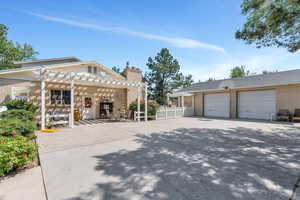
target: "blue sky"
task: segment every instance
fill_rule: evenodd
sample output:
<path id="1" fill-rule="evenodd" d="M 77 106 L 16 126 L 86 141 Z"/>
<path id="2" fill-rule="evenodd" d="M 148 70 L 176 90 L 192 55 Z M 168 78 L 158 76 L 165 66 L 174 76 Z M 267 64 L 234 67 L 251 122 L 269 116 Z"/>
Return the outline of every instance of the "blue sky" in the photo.
<path id="1" fill-rule="evenodd" d="M 252 72 L 260 73 L 264 70 L 286 70 L 300 68 L 300 53 L 288 53 L 285 49 L 277 48 L 270 48 L 256 49 L 254 45 L 246 45 L 243 41 L 235 40 L 234 35 L 235 31 L 241 27 L 246 17 L 240 15 L 240 8 L 241 0 L 211 0 L 207 1 L 191 0 L 153 0 L 149 1 L 143 0 L 132 0 L 128 1 L 120 0 L 83 0 L 79 1 L 61 0 L 43 1 L 25 0 L 11 0 L 2 2 L 0 6 L 0 16 L 1 22 L 9 27 L 9 38 L 15 41 L 30 43 L 39 53 L 38 58 L 47 58 L 71 56 L 75 56 L 83 60 L 95 60 L 109 67 L 115 66 L 123 67 L 127 61 L 145 71 L 147 58 L 156 54 L 162 48 L 168 48 L 181 65 L 182 72 L 193 75 L 195 80 L 204 81 L 211 77 L 216 79 L 227 78 L 231 68 L 237 65 L 245 65 Z"/>

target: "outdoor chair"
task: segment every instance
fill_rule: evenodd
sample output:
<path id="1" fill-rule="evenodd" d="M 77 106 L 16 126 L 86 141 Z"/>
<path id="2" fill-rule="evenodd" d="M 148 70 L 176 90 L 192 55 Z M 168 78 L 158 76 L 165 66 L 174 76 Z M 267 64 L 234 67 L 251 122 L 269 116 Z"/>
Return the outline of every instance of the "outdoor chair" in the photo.
<path id="1" fill-rule="evenodd" d="M 285 109 L 281 109 L 277 114 L 277 119 L 280 120 L 285 120 L 289 122 L 290 120 L 290 114 L 289 110 Z"/>
<path id="2" fill-rule="evenodd" d="M 300 109 L 295 109 L 295 111 L 293 117 L 293 121 L 296 120 L 300 120 Z"/>

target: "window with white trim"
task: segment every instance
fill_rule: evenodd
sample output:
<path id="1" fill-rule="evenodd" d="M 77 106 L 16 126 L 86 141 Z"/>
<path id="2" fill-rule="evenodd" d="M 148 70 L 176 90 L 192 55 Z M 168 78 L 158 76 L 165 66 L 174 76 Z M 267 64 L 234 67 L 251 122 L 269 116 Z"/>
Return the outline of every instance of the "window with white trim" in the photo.
<path id="1" fill-rule="evenodd" d="M 29 100 L 30 92 L 30 87 L 12 87 L 12 96 L 11 94 L 12 99 L 25 100 L 25 101 Z"/>
<path id="2" fill-rule="evenodd" d="M 71 101 L 71 94 L 70 90 L 51 90 L 51 104 L 56 105 L 70 105 Z"/>

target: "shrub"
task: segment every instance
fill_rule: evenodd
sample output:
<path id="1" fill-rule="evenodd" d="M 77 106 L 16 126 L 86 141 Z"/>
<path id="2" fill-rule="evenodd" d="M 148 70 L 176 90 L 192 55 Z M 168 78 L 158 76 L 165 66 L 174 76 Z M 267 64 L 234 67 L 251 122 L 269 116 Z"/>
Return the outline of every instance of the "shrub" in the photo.
<path id="1" fill-rule="evenodd" d="M 36 159 L 37 153 L 37 145 L 32 141 L 22 136 L 16 136 L 10 137 L 6 137 L 0 136 L 0 177 L 13 170 L 24 166 L 30 161 L 34 161 Z"/>
<path id="2" fill-rule="evenodd" d="M 8 110 L 20 109 L 32 112 L 33 113 L 35 113 L 37 111 L 38 107 L 34 105 L 30 102 L 23 100 L 13 100 L 8 102 L 4 105 L 6 106 Z"/>
<path id="3" fill-rule="evenodd" d="M 31 138 L 34 136 L 34 132 L 36 128 L 36 125 L 34 121 L 24 120 L 17 119 L 13 118 L 4 118 L 0 120 L 0 135 L 5 136 L 11 136 L 12 131 L 13 132 L 15 132 L 19 135 L 25 136 Z"/>
<path id="4" fill-rule="evenodd" d="M 11 118 L 29 121 L 35 121 L 35 114 L 29 111 L 21 109 L 19 110 L 15 110 L 15 109 L 13 110 L 9 110 L 5 111 L 0 114 L 0 118 Z"/>
<path id="5" fill-rule="evenodd" d="M 158 110 L 159 106 L 159 104 L 155 101 L 148 101 L 148 116 L 151 116 L 156 115 L 156 111 Z M 130 104 L 129 109 L 133 111 L 137 111 L 137 102 L 134 102 Z M 141 112 L 144 111 L 145 106 L 145 102 L 141 100 L 140 105 Z"/>

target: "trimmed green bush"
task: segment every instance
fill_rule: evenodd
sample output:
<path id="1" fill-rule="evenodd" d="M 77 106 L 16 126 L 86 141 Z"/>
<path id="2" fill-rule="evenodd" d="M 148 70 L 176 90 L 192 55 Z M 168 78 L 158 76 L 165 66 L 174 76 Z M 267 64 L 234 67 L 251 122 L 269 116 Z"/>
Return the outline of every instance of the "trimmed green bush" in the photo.
<path id="1" fill-rule="evenodd" d="M 0 135 L 5 136 L 10 136 L 12 132 L 16 132 L 16 134 L 28 137 L 28 138 L 32 138 L 34 136 L 34 132 L 36 128 L 36 125 L 34 121 L 24 120 L 22 120 L 14 118 L 4 118 L 0 120 Z"/>
<path id="2" fill-rule="evenodd" d="M 8 102 L 4 105 L 6 106 L 8 110 L 16 110 L 14 109 L 20 110 L 24 110 L 29 111 L 33 113 L 35 113 L 37 111 L 38 107 L 34 105 L 30 102 L 23 100 L 13 100 Z"/>
<path id="3" fill-rule="evenodd" d="M 156 111 L 157 111 L 160 105 L 154 101 L 148 101 L 148 116 L 152 116 L 156 115 Z M 137 111 L 137 102 L 134 102 L 130 104 L 129 108 L 130 109 L 128 110 Z M 140 102 L 140 107 L 141 111 L 144 111 L 145 106 L 145 102 L 143 101 Z"/>
<path id="4" fill-rule="evenodd" d="M 0 177 L 3 176 L 9 172 L 25 165 L 29 162 L 35 160 L 37 156 L 37 146 L 33 141 L 26 138 L 26 137 L 15 135 L 17 136 L 7 137 L 0 136 Z"/>
<path id="5" fill-rule="evenodd" d="M 0 136 L 11 136 L 11 133 L 15 133 L 19 135 L 25 136 L 29 138 L 33 138 L 34 134 L 34 132 L 36 129 L 36 123 L 35 114 L 38 108 L 38 107 L 29 102 L 22 100 L 14 100 L 10 101 L 5 104 L 8 109 L 8 110 L 1 113 L 0 116 Z"/>
<path id="6" fill-rule="evenodd" d="M 9 110 L 5 111 L 0 114 L 0 118 L 11 118 L 23 120 L 35 121 L 35 114 L 33 112 L 21 109 L 19 110 L 13 109 L 15 110 Z"/>

